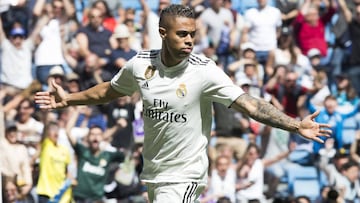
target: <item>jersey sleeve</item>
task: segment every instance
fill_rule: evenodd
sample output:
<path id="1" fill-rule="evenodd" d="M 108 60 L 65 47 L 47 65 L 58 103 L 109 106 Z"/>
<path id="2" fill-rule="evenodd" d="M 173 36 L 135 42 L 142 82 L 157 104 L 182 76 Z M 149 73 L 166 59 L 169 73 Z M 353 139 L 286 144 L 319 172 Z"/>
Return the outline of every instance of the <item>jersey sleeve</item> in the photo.
<path id="1" fill-rule="evenodd" d="M 202 75 L 203 75 L 203 79 L 204 89 L 203 93 L 206 97 L 215 102 L 217 102 L 225 105 L 226 106 L 230 106 L 238 97 L 244 93 L 244 92 L 239 86 L 235 85 L 233 81 L 227 76 L 223 70 L 218 67 L 213 63 L 212 64 L 211 62 Z"/>
<path id="2" fill-rule="evenodd" d="M 134 58 L 128 61 L 122 69 L 112 78 L 111 83 L 112 88 L 120 93 L 131 96 L 137 89 L 138 91 L 138 85 L 135 79 L 133 72 L 133 71 Z"/>

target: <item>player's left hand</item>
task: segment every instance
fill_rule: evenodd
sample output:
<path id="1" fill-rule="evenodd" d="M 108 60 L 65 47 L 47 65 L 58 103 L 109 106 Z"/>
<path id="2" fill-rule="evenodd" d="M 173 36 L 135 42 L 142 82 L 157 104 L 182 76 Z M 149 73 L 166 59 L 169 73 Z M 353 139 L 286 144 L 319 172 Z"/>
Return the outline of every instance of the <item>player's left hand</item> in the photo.
<path id="1" fill-rule="evenodd" d="M 330 137 L 330 136 L 332 132 L 329 128 L 331 128 L 331 125 L 322 123 L 318 123 L 314 121 L 314 118 L 317 117 L 320 112 L 321 111 L 317 111 L 312 114 L 305 117 L 300 123 L 299 130 L 298 128 L 298 133 L 305 138 L 308 139 L 316 141 L 320 143 L 324 143 L 324 141 L 320 138 L 321 136 L 326 137 Z"/>

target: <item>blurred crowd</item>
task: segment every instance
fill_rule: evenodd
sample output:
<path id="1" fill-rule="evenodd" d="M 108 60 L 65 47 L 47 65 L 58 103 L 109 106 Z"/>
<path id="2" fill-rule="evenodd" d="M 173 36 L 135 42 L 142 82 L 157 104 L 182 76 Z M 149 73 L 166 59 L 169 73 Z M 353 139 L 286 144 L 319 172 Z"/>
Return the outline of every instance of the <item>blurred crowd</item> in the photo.
<path id="1" fill-rule="evenodd" d="M 208 186 L 201 196 L 200 203 L 287 202 L 342 202 L 351 203 L 360 201 L 360 100 L 360 0 L 179 0 L 175 1 L 167 0 L 0 0 L 0 162 L 2 201 L 10 203 L 75 202 L 83 203 L 100 202 L 138 203 L 147 202 L 146 188 L 139 178 L 142 167 L 142 143 L 144 138 L 141 101 L 138 94 L 128 97 L 119 98 L 108 104 L 92 106 L 79 106 L 49 111 L 40 110 L 33 100 L 34 93 L 38 91 L 51 91 L 53 81 L 72 94 L 109 80 L 141 49 L 161 49 L 161 39 L 158 32 L 159 11 L 171 3 L 180 3 L 193 7 L 196 13 L 197 27 L 193 52 L 210 58 L 248 94 L 264 99 L 293 118 L 301 119 L 315 112 L 319 113 L 315 121 L 331 124 L 333 134 L 322 143 L 308 141 L 286 131 L 266 126 L 221 104 L 213 103 L 213 123 L 208 152 L 210 162 Z"/>

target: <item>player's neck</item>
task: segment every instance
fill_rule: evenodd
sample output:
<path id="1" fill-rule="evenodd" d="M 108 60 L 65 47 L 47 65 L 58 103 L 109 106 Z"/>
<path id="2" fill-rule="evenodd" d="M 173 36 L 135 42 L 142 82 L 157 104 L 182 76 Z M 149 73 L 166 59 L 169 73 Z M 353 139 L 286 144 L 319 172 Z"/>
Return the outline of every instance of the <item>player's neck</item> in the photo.
<path id="1" fill-rule="evenodd" d="M 161 53 L 161 61 L 164 66 L 168 67 L 172 67 L 177 65 L 183 61 L 183 59 L 180 59 L 172 57 L 171 54 L 168 53 L 163 51 Z"/>

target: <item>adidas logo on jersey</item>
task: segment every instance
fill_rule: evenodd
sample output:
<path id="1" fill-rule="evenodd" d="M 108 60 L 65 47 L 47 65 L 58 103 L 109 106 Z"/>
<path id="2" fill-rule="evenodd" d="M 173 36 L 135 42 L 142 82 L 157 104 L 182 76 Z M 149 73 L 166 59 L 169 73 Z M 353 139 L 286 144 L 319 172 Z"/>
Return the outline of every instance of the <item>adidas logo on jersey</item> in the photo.
<path id="1" fill-rule="evenodd" d="M 147 81 L 144 83 L 143 84 L 141 87 L 142 89 L 146 89 L 149 90 L 149 86 Z"/>

